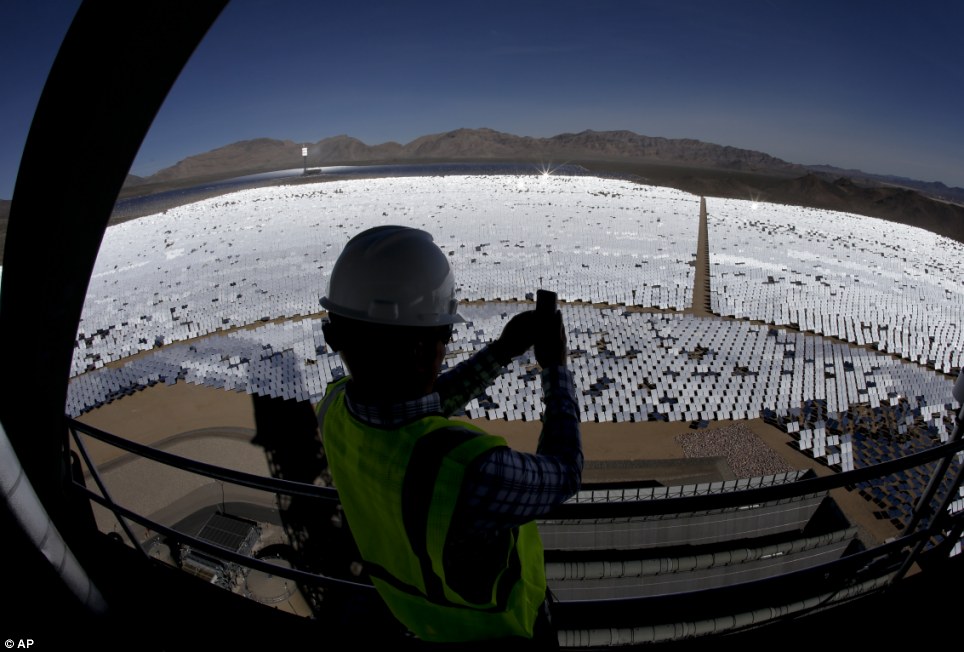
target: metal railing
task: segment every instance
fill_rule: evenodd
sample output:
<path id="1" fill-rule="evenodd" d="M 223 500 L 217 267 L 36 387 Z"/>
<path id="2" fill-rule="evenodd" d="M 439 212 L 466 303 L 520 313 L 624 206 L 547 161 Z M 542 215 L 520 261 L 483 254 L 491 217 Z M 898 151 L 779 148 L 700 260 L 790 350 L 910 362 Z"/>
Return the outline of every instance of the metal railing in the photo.
<path id="1" fill-rule="evenodd" d="M 156 532 L 172 541 L 240 565 L 313 586 L 346 588 L 361 591 L 374 590 L 370 584 L 279 566 L 223 547 L 158 522 L 118 504 L 111 497 L 86 449 L 82 434 L 145 459 L 211 479 L 282 496 L 296 496 L 321 501 L 330 505 L 339 501 L 336 489 L 246 473 L 196 461 L 134 442 L 74 420 L 68 420 L 70 434 L 100 492 L 94 492 L 76 481 L 73 486 L 91 501 L 109 510 L 120 523 L 132 545 L 146 554 L 127 522 L 132 522 Z M 964 449 L 964 440 L 961 436 L 963 407 L 959 413 L 951 440 L 914 454 L 867 467 L 823 477 L 812 477 L 782 484 L 742 489 L 712 494 L 635 501 L 566 503 L 555 510 L 544 520 L 572 520 L 640 517 L 711 511 L 787 500 L 855 485 L 934 462 L 941 473 L 946 473 Z M 881 545 L 857 552 L 820 566 L 817 572 L 840 579 L 843 585 L 853 585 L 858 580 L 876 590 L 900 579 L 920 559 L 928 543 L 948 537 L 959 537 L 964 525 L 964 511 L 952 516 L 948 508 L 957 495 L 961 484 L 960 470 L 936 508 L 933 501 L 940 482 L 931 482 L 926 493 L 917 502 L 913 519 L 914 527 Z M 778 580 L 790 582 L 815 570 L 781 575 L 749 584 L 761 584 Z M 587 614 L 602 613 L 603 604 L 579 606 Z M 953 546 L 937 546 L 945 556 Z M 713 591 L 726 593 L 727 586 Z"/>

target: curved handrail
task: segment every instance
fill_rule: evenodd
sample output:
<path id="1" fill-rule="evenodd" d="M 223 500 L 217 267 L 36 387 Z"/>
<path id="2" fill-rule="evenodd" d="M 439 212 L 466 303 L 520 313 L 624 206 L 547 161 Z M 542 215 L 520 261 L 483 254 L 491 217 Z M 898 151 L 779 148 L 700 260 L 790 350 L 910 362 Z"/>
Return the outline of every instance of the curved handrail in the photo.
<path id="1" fill-rule="evenodd" d="M 948 459 L 964 450 L 964 440 L 958 439 L 918 453 L 868 467 L 824 477 L 716 494 L 622 502 L 566 504 L 554 510 L 544 520 L 561 520 L 579 518 L 632 517 L 693 511 L 704 511 L 742 505 L 787 500 L 802 496 L 822 493 L 832 489 L 887 475 L 939 459 Z M 858 581 L 876 582 L 874 591 L 884 590 L 901 578 L 901 569 L 914 562 L 938 526 L 932 522 L 930 526 L 905 533 L 881 544 L 814 567 L 711 589 L 721 596 L 756 594 L 769 595 L 774 586 L 803 586 L 819 586 L 833 598 Z M 208 477 L 259 490 L 310 497 L 327 501 L 337 500 L 336 489 L 249 474 L 194 461 L 130 441 L 70 419 L 71 432 L 78 446 L 84 449 L 81 433 L 149 459 Z M 118 519 L 126 518 L 180 543 L 234 563 L 309 585 L 335 587 L 369 592 L 375 588 L 371 584 L 321 575 L 295 568 L 284 568 L 198 538 L 157 523 L 90 490 L 75 480 L 74 487 L 90 500 L 112 511 Z M 655 598 L 647 597 L 587 601 L 566 599 L 564 612 L 572 623 L 591 621 L 614 608 L 635 610 L 632 606 Z M 834 600 L 828 599 L 802 609 L 802 613 L 822 608 Z M 964 520 L 962 514 L 953 517 L 956 523 Z"/>
<path id="2" fill-rule="evenodd" d="M 338 501 L 337 491 L 333 488 L 251 474 L 197 461 L 131 441 L 72 419 L 68 419 L 68 426 L 75 431 L 79 431 L 108 444 L 148 459 L 214 479 L 220 480 L 246 487 L 284 494 L 317 498 L 329 501 Z"/>
<path id="3" fill-rule="evenodd" d="M 729 508 L 744 505 L 789 499 L 805 495 L 819 494 L 834 489 L 881 477 L 951 456 L 964 450 L 964 439 L 932 447 L 923 451 L 870 466 L 826 476 L 767 486 L 728 491 L 724 493 L 608 503 L 566 503 L 555 508 L 546 518 L 553 520 L 588 518 L 607 518 L 634 517 Z M 71 428 L 114 446 L 152 460 L 213 478 L 251 488 L 285 494 L 320 498 L 329 501 L 338 501 L 337 489 L 240 472 L 196 461 L 133 442 L 80 422 L 69 419 Z"/>

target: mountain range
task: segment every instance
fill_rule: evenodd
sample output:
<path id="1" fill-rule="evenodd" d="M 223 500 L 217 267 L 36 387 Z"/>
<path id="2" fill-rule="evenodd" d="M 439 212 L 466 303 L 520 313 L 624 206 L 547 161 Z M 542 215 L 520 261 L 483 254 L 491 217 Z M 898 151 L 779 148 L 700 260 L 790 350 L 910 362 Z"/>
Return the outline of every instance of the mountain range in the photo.
<path id="1" fill-rule="evenodd" d="M 687 139 L 673 139 L 645 136 L 629 131 L 585 131 L 544 138 L 526 137 L 483 128 L 463 129 L 423 136 L 403 145 L 392 141 L 372 146 L 344 134 L 309 144 L 266 138 L 241 141 L 187 158 L 146 178 L 129 175 L 120 197 L 145 195 L 253 173 L 301 167 L 305 162 L 301 155 L 302 146 L 308 148 L 307 165 L 313 169 L 328 165 L 351 164 L 487 161 L 580 165 L 595 174 L 622 177 L 645 183 L 674 187 L 707 197 L 727 197 L 814 207 L 868 215 L 915 226 L 964 242 L 964 190 L 936 182 L 925 182 L 895 176 L 877 175 L 825 165 L 809 166 L 788 162 L 762 152 Z M 0 199 L 0 245 L 11 203 Z M 320 176 L 311 174 L 305 181 L 317 181 Z"/>
<path id="2" fill-rule="evenodd" d="M 672 139 L 644 136 L 628 131 L 566 133 L 548 138 L 518 136 L 484 128 L 480 129 L 463 129 L 420 137 L 404 145 L 394 142 L 371 145 L 346 135 L 332 137 L 307 145 L 309 166 L 400 161 L 529 161 L 546 163 L 550 161 L 654 161 L 691 166 L 703 166 L 740 171 L 781 171 L 789 174 L 805 172 L 805 168 L 756 151 L 722 146 L 691 139 Z M 245 173 L 302 166 L 301 145 L 293 142 L 263 138 L 239 142 L 185 159 L 146 178 L 145 182 L 160 182 L 217 175 Z"/>
<path id="3" fill-rule="evenodd" d="M 823 165 L 809 166 L 788 162 L 762 152 L 687 139 L 673 139 L 645 136 L 629 131 L 585 131 L 544 138 L 526 137 L 485 129 L 463 129 L 423 136 L 403 145 L 393 141 L 371 146 L 354 137 L 340 135 L 309 144 L 265 138 L 241 141 L 187 158 L 144 179 L 130 175 L 121 196 L 132 196 L 259 172 L 302 167 L 301 148 L 308 146 L 307 165 L 312 168 L 343 164 L 484 161 L 579 164 L 595 174 L 615 175 L 657 185 L 669 186 L 705 196 L 751 199 L 843 211 L 882 218 L 919 227 L 964 242 L 964 190 L 936 182 L 926 182 Z"/>
<path id="4" fill-rule="evenodd" d="M 587 131 L 561 134 L 547 138 L 519 136 L 483 128 L 463 129 L 423 136 L 403 145 L 396 142 L 368 145 L 356 138 L 344 134 L 305 145 L 286 140 L 263 138 L 241 141 L 187 158 L 144 179 L 131 178 L 129 184 L 164 182 L 267 171 L 302 166 L 301 147 L 308 146 L 308 165 L 315 166 L 338 164 L 431 161 L 530 161 L 542 163 L 553 161 L 633 161 L 784 176 L 799 176 L 810 172 L 827 177 L 846 177 L 859 182 L 910 188 L 940 199 L 964 203 L 964 189 L 949 187 L 939 182 L 925 182 L 897 176 L 878 175 L 826 165 L 807 166 L 788 162 L 762 152 L 687 139 L 673 139 L 645 136 L 629 131 Z"/>

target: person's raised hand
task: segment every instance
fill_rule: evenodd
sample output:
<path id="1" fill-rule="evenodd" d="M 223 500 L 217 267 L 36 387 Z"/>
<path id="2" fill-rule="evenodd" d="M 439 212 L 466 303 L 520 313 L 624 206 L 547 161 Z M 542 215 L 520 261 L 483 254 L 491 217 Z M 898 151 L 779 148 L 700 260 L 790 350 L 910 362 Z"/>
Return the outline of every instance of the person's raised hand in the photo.
<path id="1" fill-rule="evenodd" d="M 516 314 L 505 326 L 500 337 L 492 345 L 493 351 L 497 359 L 504 364 L 508 363 L 511 359 L 524 353 L 536 342 L 537 324 L 537 317 L 536 312 L 531 310 Z"/>

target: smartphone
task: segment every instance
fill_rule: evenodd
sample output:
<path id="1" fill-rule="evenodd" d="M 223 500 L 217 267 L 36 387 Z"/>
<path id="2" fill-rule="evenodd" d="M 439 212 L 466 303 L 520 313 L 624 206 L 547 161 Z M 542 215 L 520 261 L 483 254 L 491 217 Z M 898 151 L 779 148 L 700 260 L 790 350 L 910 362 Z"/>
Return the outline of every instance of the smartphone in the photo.
<path id="1" fill-rule="evenodd" d="M 536 311 L 538 315 L 549 316 L 555 314 L 557 307 L 557 293 L 540 289 L 537 292 Z"/>

